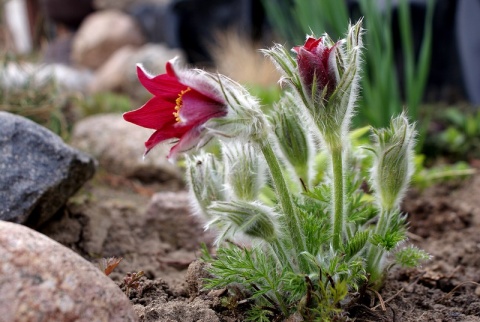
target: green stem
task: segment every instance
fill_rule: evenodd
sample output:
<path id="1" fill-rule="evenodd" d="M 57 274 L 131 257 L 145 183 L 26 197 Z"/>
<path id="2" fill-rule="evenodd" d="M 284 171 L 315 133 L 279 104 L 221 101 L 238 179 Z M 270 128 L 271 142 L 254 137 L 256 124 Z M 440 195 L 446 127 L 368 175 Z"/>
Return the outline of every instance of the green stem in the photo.
<path id="1" fill-rule="evenodd" d="M 290 271 L 294 271 L 292 263 L 289 256 L 287 254 L 283 245 L 282 244 L 281 239 L 277 238 L 269 244 L 272 247 L 273 251 L 276 256 L 279 263 L 284 265 L 288 264 L 288 266 L 290 269 Z"/>
<path id="2" fill-rule="evenodd" d="M 278 160 L 271 146 L 270 142 L 260 142 L 261 150 L 268 165 L 279 201 L 285 216 L 285 221 L 288 227 L 288 230 L 297 259 L 301 272 L 308 273 L 308 263 L 301 253 L 306 250 L 302 232 L 301 232 L 299 219 L 292 202 L 289 190 L 284 179 L 282 171 Z"/>
<path id="3" fill-rule="evenodd" d="M 370 245 L 367 257 L 367 270 L 371 276 L 371 280 L 375 285 L 378 281 L 381 276 L 382 271 L 382 267 L 380 267 L 381 261 L 385 252 L 382 248 L 374 245 Z M 387 218 L 389 214 L 389 212 L 382 209 L 380 211 L 378 222 L 375 229 L 375 234 L 384 235 L 388 224 Z"/>
<path id="4" fill-rule="evenodd" d="M 335 250 L 339 250 L 341 246 L 344 226 L 344 191 L 342 154 L 342 150 L 341 146 L 336 148 L 332 149 L 331 154 L 332 158 L 333 180 L 333 247 Z"/>

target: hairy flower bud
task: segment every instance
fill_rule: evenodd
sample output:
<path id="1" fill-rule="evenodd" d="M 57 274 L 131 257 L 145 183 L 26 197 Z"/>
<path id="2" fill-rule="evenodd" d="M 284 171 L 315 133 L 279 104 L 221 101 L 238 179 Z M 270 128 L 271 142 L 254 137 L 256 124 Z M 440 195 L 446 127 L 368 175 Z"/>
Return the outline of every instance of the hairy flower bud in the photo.
<path id="1" fill-rule="evenodd" d="M 270 208 L 258 202 L 234 201 L 216 202 L 209 209 L 215 217 L 209 224 L 224 228 L 224 233 L 220 236 L 220 240 L 229 235 L 233 236 L 239 232 L 253 238 L 258 238 L 267 241 L 271 241 L 277 237 L 277 214 Z"/>
<path id="2" fill-rule="evenodd" d="M 222 164 L 218 162 L 212 154 L 202 152 L 199 155 L 187 158 L 187 169 L 186 173 L 188 183 L 192 197 L 192 204 L 197 213 L 205 217 L 207 221 L 213 219 L 209 212 L 208 208 L 213 202 L 226 200 L 226 193 L 224 187 L 224 172 Z"/>
<path id="3" fill-rule="evenodd" d="M 295 106 L 293 97 L 287 93 L 275 110 L 273 118 L 274 131 L 278 139 L 278 144 L 282 153 L 286 160 L 291 166 L 295 174 L 302 182 L 308 186 L 312 176 L 312 157 L 314 153 L 314 145 L 312 141 L 312 134 L 309 132 L 308 127 L 298 114 L 293 107 Z"/>
<path id="4" fill-rule="evenodd" d="M 381 209 L 387 211 L 394 210 L 399 204 L 406 190 L 414 170 L 413 152 L 416 133 L 414 125 L 409 123 L 407 118 L 403 112 L 400 116 L 392 119 L 389 128 L 377 130 L 373 130 L 373 134 L 374 146 L 372 150 L 375 154 L 374 163 L 372 169 L 372 181 L 373 187 L 377 195 Z"/>
<path id="5" fill-rule="evenodd" d="M 298 69 L 302 86 L 305 90 L 307 97 L 320 96 L 319 98 L 328 99 L 334 91 L 339 81 L 336 60 L 335 45 L 331 45 L 331 41 L 327 36 L 319 38 L 308 36 L 304 45 L 292 48 L 297 54 L 297 59 Z"/>
<path id="6" fill-rule="evenodd" d="M 284 76 L 284 81 L 291 85 L 299 99 L 298 105 L 305 106 L 317 127 L 326 146 L 332 150 L 341 146 L 343 138 L 347 135 L 358 93 L 360 65 L 360 51 L 362 47 L 362 21 L 360 20 L 356 25 L 350 26 L 346 38 L 335 42 L 326 34 L 319 38 L 308 36 L 306 42 L 301 46 L 294 47 L 293 51 L 297 53 L 296 62 L 281 45 L 277 45 L 271 49 L 264 52 L 272 59 Z"/>
<path id="7" fill-rule="evenodd" d="M 241 200 L 252 201 L 258 197 L 259 190 L 263 186 L 265 179 L 265 162 L 263 157 L 259 156 L 257 151 L 249 144 L 243 144 L 237 141 L 222 145 L 226 172 L 225 176 L 227 185 L 232 190 L 234 197 Z"/>

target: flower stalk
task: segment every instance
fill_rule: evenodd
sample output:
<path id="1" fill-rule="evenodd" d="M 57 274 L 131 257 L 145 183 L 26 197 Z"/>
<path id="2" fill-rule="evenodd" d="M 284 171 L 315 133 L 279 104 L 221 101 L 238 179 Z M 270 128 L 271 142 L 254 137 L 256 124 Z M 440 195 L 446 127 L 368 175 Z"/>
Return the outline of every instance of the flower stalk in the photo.
<path id="1" fill-rule="evenodd" d="M 342 243 L 342 238 L 344 230 L 344 187 L 343 164 L 343 159 L 342 155 L 343 153 L 341 148 L 337 148 L 331 152 L 333 179 L 333 225 L 332 245 L 334 249 L 337 250 L 341 249 Z"/>
<path id="2" fill-rule="evenodd" d="M 302 255 L 302 252 L 306 250 L 305 243 L 298 216 L 293 204 L 289 190 L 284 178 L 278 159 L 272 148 L 271 144 L 268 142 L 266 143 L 259 143 L 261 150 L 270 170 L 271 175 L 278 197 L 280 204 L 285 215 L 285 219 L 293 247 L 296 257 L 296 262 L 298 263 L 300 271 L 304 272 L 308 270 L 308 264 L 306 260 Z"/>

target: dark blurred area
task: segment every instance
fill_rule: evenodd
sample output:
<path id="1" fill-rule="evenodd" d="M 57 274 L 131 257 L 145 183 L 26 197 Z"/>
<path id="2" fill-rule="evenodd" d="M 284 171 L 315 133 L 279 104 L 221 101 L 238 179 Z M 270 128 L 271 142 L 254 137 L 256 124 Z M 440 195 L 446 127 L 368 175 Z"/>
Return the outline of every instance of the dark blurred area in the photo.
<path id="1" fill-rule="evenodd" d="M 266 20 L 261 1 L 249 0 L 175 0 L 166 5 L 146 4 L 141 4 L 130 6 L 129 11 L 137 20 L 142 27 L 149 41 L 154 42 L 166 42 L 169 46 L 181 48 L 185 51 L 189 62 L 193 64 L 204 63 L 212 63 L 212 58 L 208 49 L 209 44 L 215 43 L 215 33 L 221 31 L 236 31 L 253 40 L 257 40 L 261 38 L 265 30 Z"/>

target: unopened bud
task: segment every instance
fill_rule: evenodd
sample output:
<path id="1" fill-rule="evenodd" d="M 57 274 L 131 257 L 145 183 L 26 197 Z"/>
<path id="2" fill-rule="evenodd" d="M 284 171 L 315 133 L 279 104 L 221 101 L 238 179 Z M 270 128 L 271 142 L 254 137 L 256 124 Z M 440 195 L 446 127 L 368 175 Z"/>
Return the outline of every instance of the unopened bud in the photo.
<path id="1" fill-rule="evenodd" d="M 210 214 L 208 208 L 213 202 L 226 200 L 226 195 L 224 187 L 224 172 L 222 164 L 217 161 L 214 155 L 202 152 L 198 155 L 187 158 L 187 179 L 193 199 L 192 203 L 197 212 L 202 215 L 208 220 L 212 219 Z"/>
<path id="2" fill-rule="evenodd" d="M 283 155 L 291 166 L 297 176 L 307 185 L 312 177 L 311 172 L 311 158 L 314 153 L 314 149 L 312 133 L 309 133 L 308 127 L 298 114 L 298 110 L 294 109 L 294 98 L 287 94 L 275 110 L 273 121 L 275 133 L 278 139 L 278 144 Z"/>
<path id="3" fill-rule="evenodd" d="M 402 199 L 409 183 L 414 170 L 414 155 L 413 151 L 414 147 L 416 132 L 414 128 L 414 124 L 411 125 L 403 112 L 401 115 L 391 120 L 390 128 L 377 130 L 373 130 L 373 134 L 374 146 L 372 150 L 375 154 L 374 163 L 372 169 L 372 179 L 373 187 L 377 195 L 381 208 L 386 211 L 393 210 L 398 206 Z"/>
<path id="4" fill-rule="evenodd" d="M 263 185 L 265 181 L 265 162 L 263 158 L 259 153 L 255 151 L 251 144 L 236 142 L 230 142 L 227 144 L 223 144 L 222 148 L 224 156 L 226 175 L 226 182 L 236 198 L 241 200 L 252 201 L 256 199 L 260 189 Z"/>
<path id="5" fill-rule="evenodd" d="M 293 51 L 297 53 L 296 62 L 286 55 L 285 50 L 282 46 L 278 45 L 264 52 L 270 57 L 284 74 L 285 81 L 292 86 L 303 105 L 318 128 L 323 140 L 331 150 L 340 148 L 342 139 L 348 135 L 349 127 L 358 94 L 360 68 L 360 51 L 362 47 L 362 21 L 360 20 L 357 24 L 350 26 L 346 38 L 335 42 L 326 34 L 319 38 L 308 36 L 304 45 L 294 47 Z"/>
<path id="6" fill-rule="evenodd" d="M 267 241 L 271 241 L 277 238 L 277 214 L 271 208 L 257 202 L 235 201 L 229 201 L 227 202 L 215 202 L 210 208 L 211 213 L 216 217 L 210 224 L 224 228 L 224 235 L 234 235 L 239 232 L 253 238 L 258 238 Z"/>

